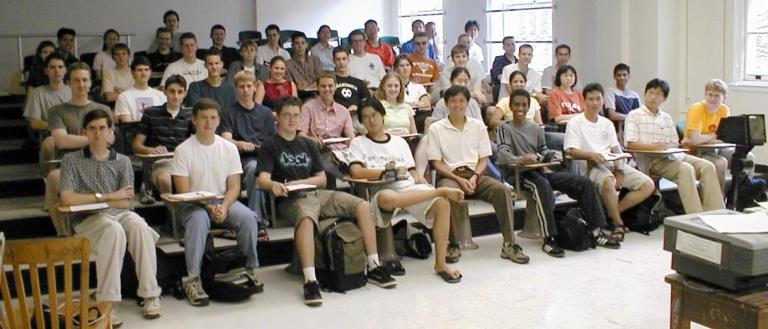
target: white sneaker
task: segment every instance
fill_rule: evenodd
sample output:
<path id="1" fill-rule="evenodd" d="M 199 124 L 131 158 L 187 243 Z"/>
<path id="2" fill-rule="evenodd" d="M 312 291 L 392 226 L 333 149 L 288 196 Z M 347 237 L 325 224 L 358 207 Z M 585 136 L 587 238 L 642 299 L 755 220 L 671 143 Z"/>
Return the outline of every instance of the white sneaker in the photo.
<path id="1" fill-rule="evenodd" d="M 123 321 L 119 316 L 118 314 L 118 310 L 117 303 L 112 303 L 111 308 L 111 319 L 112 327 L 114 328 L 118 328 L 122 326 L 124 322 Z"/>
<path id="2" fill-rule="evenodd" d="M 209 303 L 209 297 L 203 289 L 201 279 L 199 276 L 190 278 L 186 277 L 182 279 L 182 286 L 185 293 L 187 299 L 190 304 L 194 306 L 207 306 Z"/>
<path id="3" fill-rule="evenodd" d="M 160 297 L 151 297 L 149 298 L 145 298 L 141 311 L 142 314 L 145 319 L 153 319 L 157 318 L 161 316 Z"/>

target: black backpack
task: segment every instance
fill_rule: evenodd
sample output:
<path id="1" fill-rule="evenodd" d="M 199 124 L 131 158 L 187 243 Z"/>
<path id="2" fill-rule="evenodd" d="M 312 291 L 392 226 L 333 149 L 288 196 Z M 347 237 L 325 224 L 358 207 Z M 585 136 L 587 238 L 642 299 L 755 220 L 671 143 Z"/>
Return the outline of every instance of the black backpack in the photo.
<path id="1" fill-rule="evenodd" d="M 428 259 L 432 251 L 432 245 L 429 237 L 431 234 L 430 229 L 421 223 L 407 223 L 403 221 L 393 227 L 395 249 L 398 255 L 413 257 L 419 259 Z"/>
<path id="2" fill-rule="evenodd" d="M 575 251 L 583 251 L 591 248 L 595 248 L 596 244 L 596 240 L 590 231 L 587 223 L 580 209 L 576 208 L 571 208 L 567 210 L 557 210 L 555 213 L 556 225 L 558 234 L 555 238 L 556 242 L 563 248 Z"/>
<path id="3" fill-rule="evenodd" d="M 174 265 L 171 261 L 169 256 L 160 248 L 156 248 L 157 271 L 156 275 L 158 284 L 161 289 L 163 294 L 170 294 L 179 299 L 184 298 L 181 286 L 181 275 Z M 125 255 L 121 275 L 121 291 L 123 297 L 135 298 L 139 300 L 139 304 L 143 302 L 137 295 L 137 291 L 139 285 L 134 261 L 130 254 L 126 252 Z"/>
<path id="4" fill-rule="evenodd" d="M 323 262 L 316 264 L 316 272 L 319 283 L 323 290 L 339 292 L 343 292 L 364 286 L 367 282 L 366 272 L 367 260 L 360 230 L 354 223 L 344 220 L 335 220 L 320 231 L 320 250 Z"/>
<path id="5" fill-rule="evenodd" d="M 255 279 L 250 272 L 251 271 L 244 268 L 248 258 L 237 248 L 218 251 L 213 248 L 213 238 L 209 235 L 207 242 L 200 276 L 204 289 L 212 301 L 236 302 L 248 299 L 252 295 L 258 292 L 261 287 L 256 286 Z"/>
<path id="6" fill-rule="evenodd" d="M 667 208 L 663 199 L 660 193 L 656 192 L 635 207 L 625 210 L 621 215 L 624 220 L 626 226 L 632 231 L 647 235 L 661 225 L 666 217 L 675 215 L 675 213 Z"/>

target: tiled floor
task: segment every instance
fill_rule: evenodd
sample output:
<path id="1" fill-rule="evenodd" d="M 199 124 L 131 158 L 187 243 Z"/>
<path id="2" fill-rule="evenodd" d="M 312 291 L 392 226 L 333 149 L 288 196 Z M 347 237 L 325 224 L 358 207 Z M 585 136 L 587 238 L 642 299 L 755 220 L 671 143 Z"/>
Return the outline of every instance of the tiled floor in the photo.
<path id="1" fill-rule="evenodd" d="M 444 284 L 432 271 L 432 259 L 424 261 L 407 258 L 403 262 L 409 274 L 398 279 L 399 285 L 394 290 L 385 290 L 372 285 L 343 294 L 325 293 L 323 306 L 314 309 L 304 306 L 301 301 L 301 280 L 284 272 L 281 266 L 262 268 L 265 284 L 265 293 L 253 296 L 249 301 L 235 304 L 215 303 L 203 308 L 196 308 L 170 297 L 163 299 L 163 316 L 156 320 L 142 320 L 134 301 L 124 301 L 119 308 L 126 328 L 335 328 L 607 328 L 668 328 L 669 288 L 662 279 L 670 272 L 670 254 L 662 250 L 663 228 L 648 236 L 631 233 L 620 250 L 600 249 L 578 253 L 570 251 L 564 259 L 552 258 L 541 252 L 539 241 L 519 239 L 531 259 L 531 264 L 517 265 L 498 257 L 502 236 L 497 235 L 475 238 L 481 249 L 465 252 L 457 266 L 464 274 L 463 282 L 455 285 Z"/>

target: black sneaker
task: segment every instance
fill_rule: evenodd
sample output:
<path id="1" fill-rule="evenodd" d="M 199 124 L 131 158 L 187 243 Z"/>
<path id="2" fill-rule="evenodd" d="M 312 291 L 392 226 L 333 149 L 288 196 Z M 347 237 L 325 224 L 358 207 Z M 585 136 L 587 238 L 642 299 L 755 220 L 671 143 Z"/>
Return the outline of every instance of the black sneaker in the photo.
<path id="1" fill-rule="evenodd" d="M 303 288 L 304 296 L 304 304 L 310 306 L 320 306 L 322 303 L 322 297 L 320 293 L 320 289 L 318 281 L 311 281 L 304 284 Z"/>
<path id="2" fill-rule="evenodd" d="M 407 273 L 405 269 L 399 260 L 395 260 L 393 261 L 385 261 L 383 265 L 388 273 L 393 276 L 403 276 Z"/>
<path id="3" fill-rule="evenodd" d="M 554 238 L 550 237 L 551 238 L 546 238 L 543 245 L 542 246 L 542 250 L 550 256 L 558 258 L 563 258 L 565 254 L 564 250 L 560 248 L 556 241 L 555 242 Z"/>
<path id="4" fill-rule="evenodd" d="M 374 283 L 383 288 L 394 288 L 397 284 L 396 280 L 391 276 L 383 266 L 379 266 L 371 270 L 368 270 L 367 276 L 368 280 Z"/>
<path id="5" fill-rule="evenodd" d="M 596 241 L 597 245 L 603 247 L 611 249 L 619 249 L 621 245 L 620 244 L 617 240 L 611 238 L 603 232 L 601 230 L 596 237 Z"/>

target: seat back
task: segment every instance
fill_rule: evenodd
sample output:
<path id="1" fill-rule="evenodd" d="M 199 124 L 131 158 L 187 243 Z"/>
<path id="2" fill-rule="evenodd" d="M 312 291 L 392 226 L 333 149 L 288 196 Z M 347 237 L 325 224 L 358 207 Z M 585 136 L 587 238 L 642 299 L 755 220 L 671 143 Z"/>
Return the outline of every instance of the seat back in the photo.
<path id="1" fill-rule="evenodd" d="M 280 33 L 280 43 L 283 47 L 284 46 L 286 42 L 290 42 L 292 37 L 295 33 L 296 33 L 301 31 L 295 30 L 281 30 Z"/>
<path id="2" fill-rule="evenodd" d="M 52 321 L 46 326 L 46 320 L 64 318 L 67 329 L 72 327 L 74 314 L 80 314 L 79 323 L 88 323 L 89 304 L 88 300 L 89 280 L 89 241 L 81 237 L 68 238 L 23 240 L 8 241 L 4 251 L 4 264 L 12 265 L 15 289 L 18 299 L 18 306 L 14 307 L 8 281 L 4 270 L 0 276 L 0 283 L 5 313 L 0 320 L 6 328 L 29 328 L 33 314 L 36 328 L 59 328 L 59 321 Z M 48 291 L 47 297 L 50 308 L 50 318 L 43 313 L 43 292 L 41 286 L 40 272 L 43 272 Z M 56 265 L 63 262 L 63 301 L 58 297 L 57 276 Z M 80 261 L 79 286 L 80 291 L 79 296 L 75 296 L 73 269 L 74 261 Z M 59 315 L 59 309 L 63 304 L 63 315 Z M 28 269 L 28 275 L 23 275 L 22 269 Z M 32 309 L 28 309 L 30 296 Z M 79 304 L 79 311 L 74 308 L 75 304 Z M 24 283 L 27 278 L 30 284 Z M 31 286 L 31 296 L 28 287 Z M 74 300 L 79 297 L 79 303 Z"/>
<path id="3" fill-rule="evenodd" d="M 257 42 L 261 40 L 262 40 L 262 36 L 261 32 L 257 31 L 240 31 L 238 35 L 238 44 L 239 46 L 250 40 L 253 40 Z"/>

